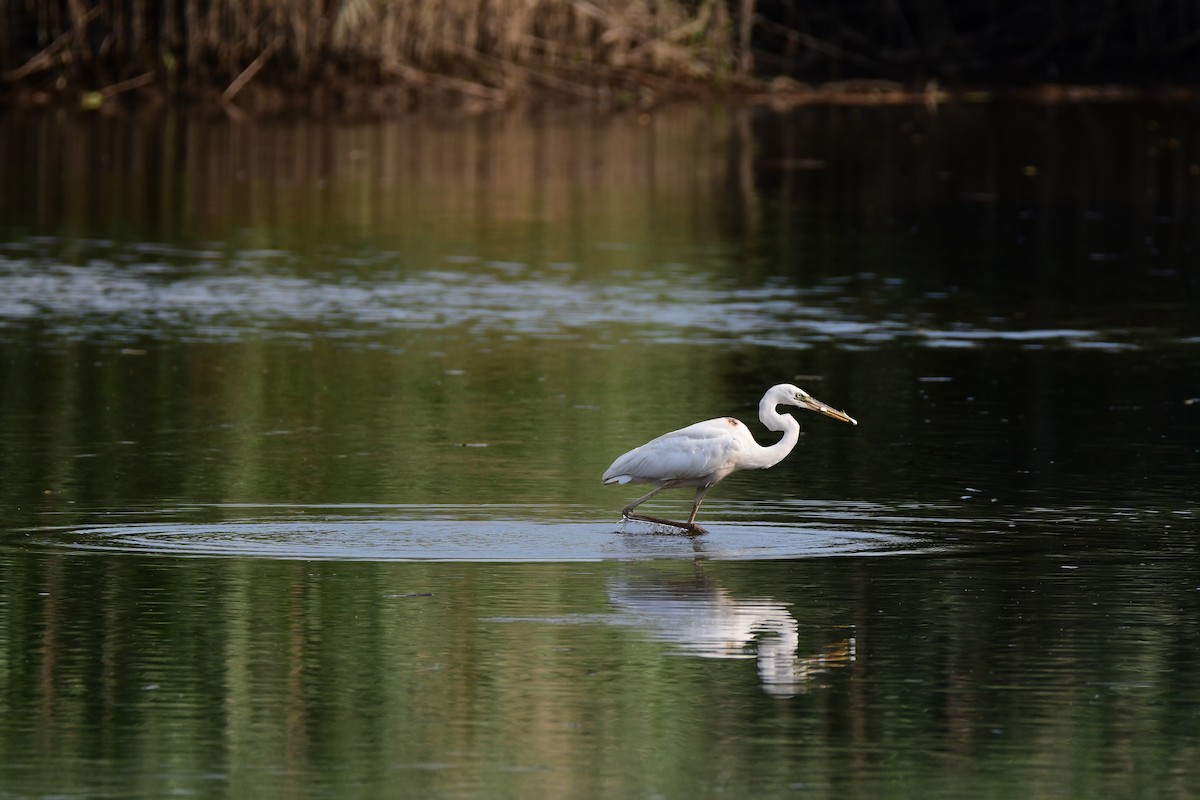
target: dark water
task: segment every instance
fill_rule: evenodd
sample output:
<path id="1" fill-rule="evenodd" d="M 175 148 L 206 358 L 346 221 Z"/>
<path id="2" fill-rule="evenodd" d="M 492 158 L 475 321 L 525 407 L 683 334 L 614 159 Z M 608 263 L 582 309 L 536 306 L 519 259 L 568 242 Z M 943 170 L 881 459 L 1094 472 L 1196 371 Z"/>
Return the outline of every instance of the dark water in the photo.
<path id="1" fill-rule="evenodd" d="M 0 735 L 0 797 L 260 796 L 321 797 L 1185 797 L 1200 795 L 1200 117 L 1186 107 L 1097 106 L 749 111 L 678 109 L 648 117 L 519 116 L 358 124 L 233 122 L 176 115 L 0 118 Z M 857 428 L 805 414 L 800 447 L 774 470 L 734 476 L 713 491 L 700 515 L 711 534 L 693 540 L 617 519 L 638 489 L 599 486 L 601 471 L 627 448 L 693 420 L 734 413 L 767 441 L 753 416 L 763 390 L 789 380 L 860 419 Z M 654 507 L 686 514 L 688 492 Z"/>

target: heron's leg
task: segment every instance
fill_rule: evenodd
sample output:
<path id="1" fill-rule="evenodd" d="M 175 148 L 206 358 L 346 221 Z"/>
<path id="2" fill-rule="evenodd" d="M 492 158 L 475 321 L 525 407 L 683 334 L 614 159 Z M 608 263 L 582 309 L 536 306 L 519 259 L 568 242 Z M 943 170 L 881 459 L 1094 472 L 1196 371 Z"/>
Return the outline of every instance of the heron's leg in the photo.
<path id="1" fill-rule="evenodd" d="M 697 489 L 693 508 L 685 526 L 686 531 L 694 535 L 703 534 L 707 532 L 705 529 L 695 523 L 695 518 L 707 492 L 710 487 L 701 487 Z"/>
<path id="2" fill-rule="evenodd" d="M 687 522 L 688 526 L 693 526 L 695 518 L 707 492 L 709 487 L 701 487 L 697 489 L 693 508 Z"/>
<path id="3" fill-rule="evenodd" d="M 655 516 L 634 513 L 634 509 L 664 489 L 672 487 L 669 484 L 657 487 L 646 495 L 636 500 L 624 508 L 621 513 L 623 518 L 644 521 L 679 528 L 694 534 L 704 533 L 704 530 L 690 521 L 686 523 Z"/>
<path id="4" fill-rule="evenodd" d="M 657 487 L 647 494 L 626 506 L 622 511 L 622 516 L 629 517 L 635 508 L 651 498 L 664 489 L 669 487 L 665 485 Z"/>

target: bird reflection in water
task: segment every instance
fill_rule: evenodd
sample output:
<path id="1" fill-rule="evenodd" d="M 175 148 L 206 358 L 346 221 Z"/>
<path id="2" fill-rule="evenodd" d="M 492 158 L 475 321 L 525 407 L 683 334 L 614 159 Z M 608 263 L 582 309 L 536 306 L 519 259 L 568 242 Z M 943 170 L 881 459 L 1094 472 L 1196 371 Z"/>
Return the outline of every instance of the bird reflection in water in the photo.
<path id="1" fill-rule="evenodd" d="M 629 624 L 647 632 L 656 640 L 674 645 L 679 654 L 718 659 L 756 659 L 760 678 L 765 692 L 778 697 L 791 697 L 809 687 L 814 679 L 836 667 L 847 666 L 855 661 L 855 640 L 852 635 L 835 642 L 810 655 L 799 656 L 799 627 L 796 619 L 784 605 L 767 598 L 737 599 L 722 587 L 712 585 L 701 575 L 691 582 L 640 579 L 611 581 L 606 590 L 610 602 L 619 615 L 621 624 Z"/>

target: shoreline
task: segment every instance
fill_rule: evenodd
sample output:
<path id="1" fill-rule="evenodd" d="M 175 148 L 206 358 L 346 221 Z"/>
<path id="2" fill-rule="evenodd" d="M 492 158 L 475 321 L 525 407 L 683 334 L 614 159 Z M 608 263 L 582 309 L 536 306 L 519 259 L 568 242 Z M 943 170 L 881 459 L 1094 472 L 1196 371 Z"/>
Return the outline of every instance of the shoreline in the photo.
<path id="1" fill-rule="evenodd" d="M 169 94 L 160 90 L 152 72 L 96 90 L 51 89 L 14 85 L 0 91 L 0 112 L 38 109 L 114 113 L 149 108 L 181 108 L 225 114 L 237 118 L 269 118 L 301 114 L 329 114 L 348 117 L 387 117 L 436 112 L 467 115 L 524 109 L 571 108 L 597 112 L 654 111 L 664 107 L 695 102 L 788 109 L 804 106 L 945 106 L 1001 102 L 1047 105 L 1086 103 L 1183 103 L 1200 101 L 1200 87 L 1176 85 L 1146 87 L 1127 84 L 1042 84 L 1014 87 L 945 87 L 933 82 L 915 89 L 896 82 L 865 79 L 808 84 L 784 78 L 769 80 L 740 78 L 735 85 L 720 87 L 684 82 L 636 92 L 593 86 L 589 92 L 566 93 L 552 90 L 506 94 L 497 90 L 488 94 L 474 86 L 348 85 L 343 81 L 301 89 L 272 84 L 245 85 Z"/>

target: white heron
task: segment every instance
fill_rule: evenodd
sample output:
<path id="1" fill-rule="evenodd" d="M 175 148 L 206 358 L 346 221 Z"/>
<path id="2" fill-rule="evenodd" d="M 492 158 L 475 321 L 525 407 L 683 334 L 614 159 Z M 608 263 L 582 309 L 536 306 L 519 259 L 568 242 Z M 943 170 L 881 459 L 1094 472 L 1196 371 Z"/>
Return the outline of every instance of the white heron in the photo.
<path id="1" fill-rule="evenodd" d="M 776 409 L 778 405 L 789 405 L 817 412 L 841 421 L 857 425 L 857 420 L 817 400 L 803 390 L 790 384 L 772 386 L 759 403 L 759 419 L 770 430 L 783 432 L 783 437 L 772 446 L 759 445 L 745 424 L 732 417 L 719 417 L 667 433 L 620 456 L 602 475 L 604 485 L 634 483 L 656 484 L 656 488 L 622 509 L 622 517 L 673 526 L 694 534 L 702 534 L 706 531 L 694 522 L 705 495 L 711 487 L 735 471 L 745 469 L 766 469 L 780 462 L 796 446 L 801 426 L 792 415 L 779 413 Z M 634 509 L 664 489 L 694 487 L 697 493 L 688 521 L 682 522 L 634 513 Z"/>

